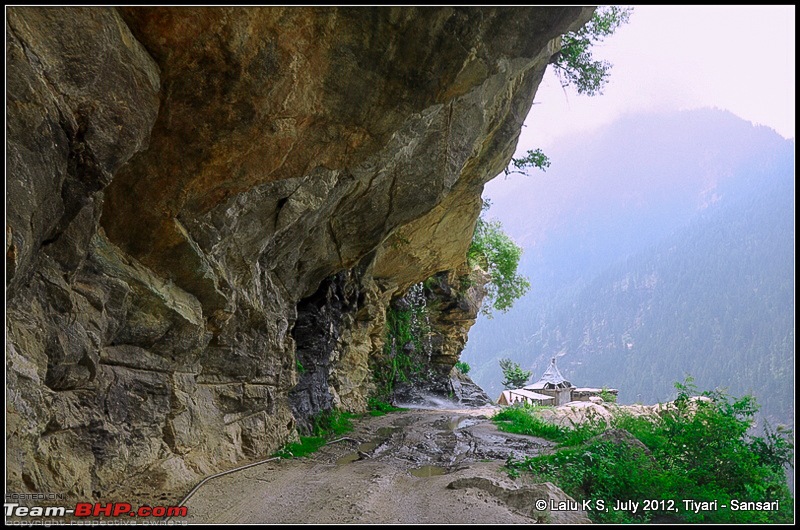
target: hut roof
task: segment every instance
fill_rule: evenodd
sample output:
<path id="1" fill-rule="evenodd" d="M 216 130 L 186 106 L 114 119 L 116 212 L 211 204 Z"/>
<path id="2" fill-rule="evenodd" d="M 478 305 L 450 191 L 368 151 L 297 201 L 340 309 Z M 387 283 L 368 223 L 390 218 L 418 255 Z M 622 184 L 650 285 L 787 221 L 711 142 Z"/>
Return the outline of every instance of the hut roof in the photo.
<path id="1" fill-rule="evenodd" d="M 551 396 L 537 393 L 529 390 L 521 389 L 514 389 L 510 390 L 504 390 L 501 394 L 497 401 L 499 403 L 501 402 L 512 403 L 512 396 L 520 396 L 532 401 L 551 401 L 555 399 Z"/>
<path id="2" fill-rule="evenodd" d="M 510 393 L 523 396 L 529 399 L 541 401 L 542 400 L 553 400 L 553 397 L 538 393 L 525 389 L 515 389 L 509 391 Z"/>
<path id="3" fill-rule="evenodd" d="M 548 388 L 568 388 L 573 386 L 569 381 L 565 379 L 556 366 L 556 357 L 553 357 L 550 364 L 541 377 L 539 381 L 523 388 L 530 390 L 534 390 Z"/>

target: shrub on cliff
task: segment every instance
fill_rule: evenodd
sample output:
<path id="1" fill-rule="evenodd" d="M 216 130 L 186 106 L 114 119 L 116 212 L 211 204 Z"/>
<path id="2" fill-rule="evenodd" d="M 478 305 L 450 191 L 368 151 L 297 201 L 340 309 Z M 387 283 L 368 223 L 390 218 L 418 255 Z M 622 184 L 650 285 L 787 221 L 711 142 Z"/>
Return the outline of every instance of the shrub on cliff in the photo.
<path id="1" fill-rule="evenodd" d="M 530 289 L 530 284 L 526 277 L 516 273 L 522 253 L 522 248 L 515 243 L 503 230 L 499 221 L 487 221 L 481 216 L 477 221 L 476 227 L 467 257 L 469 265 L 479 267 L 488 273 L 490 280 L 486 287 L 486 294 L 481 309 L 482 313 L 490 317 L 493 310 L 507 311 L 517 299 L 523 296 Z M 484 201 L 484 212 L 488 209 L 490 202 Z"/>

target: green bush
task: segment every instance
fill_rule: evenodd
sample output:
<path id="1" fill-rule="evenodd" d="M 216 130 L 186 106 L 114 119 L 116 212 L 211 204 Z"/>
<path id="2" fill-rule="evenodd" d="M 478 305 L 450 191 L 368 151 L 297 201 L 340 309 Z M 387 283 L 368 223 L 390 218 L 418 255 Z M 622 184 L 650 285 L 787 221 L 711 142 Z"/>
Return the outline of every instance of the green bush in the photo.
<path id="1" fill-rule="evenodd" d="M 611 403 L 615 403 L 617 400 L 617 396 L 609 391 L 608 390 L 608 389 L 604 387 L 599 394 L 599 397 L 605 402 Z"/>
<path id="2" fill-rule="evenodd" d="M 653 498 L 659 488 L 659 483 L 654 478 L 658 476 L 657 465 L 643 450 L 608 441 L 594 441 L 580 447 L 573 447 L 556 452 L 555 454 L 507 462 L 507 466 L 517 470 L 530 472 L 537 476 L 539 480 L 552 481 L 577 500 L 591 499 L 595 501 L 601 499 L 608 503 L 616 499 L 625 500 L 639 500 Z M 610 509 L 608 512 L 588 512 L 594 522 L 609 523 L 636 522 L 636 518 L 630 513 Z"/>
<path id="3" fill-rule="evenodd" d="M 470 365 L 468 363 L 461 361 L 459 361 L 455 363 L 455 368 L 461 373 L 467 375 L 471 369 Z"/>
<path id="4" fill-rule="evenodd" d="M 720 391 L 697 393 L 689 381 L 685 384 L 676 384 L 679 394 L 673 406 L 666 406 L 658 417 L 647 418 L 621 414 L 613 418 L 612 427 L 625 430 L 642 443 L 647 450 L 622 442 L 614 443 L 607 440 L 586 438 L 583 445 L 560 450 L 554 454 L 507 461 L 507 467 L 517 474 L 521 471 L 532 472 L 538 479 L 553 481 L 577 500 L 603 500 L 608 504 L 615 499 L 637 501 L 659 499 L 675 501 L 672 508 L 646 512 L 593 511 L 588 514 L 596 522 L 648 522 L 652 516 L 659 520 L 692 523 L 783 523 L 793 521 L 794 502 L 787 485 L 785 469 L 793 460 L 793 445 L 790 432 L 767 430 L 763 437 L 747 434 L 758 406 L 750 395 L 736 400 Z M 544 427 L 539 422 L 516 417 L 527 410 L 508 408 L 495 418 L 526 426 L 531 433 L 560 441 L 565 434 L 562 428 Z M 778 501 L 779 511 L 730 510 L 731 499 L 756 502 Z M 718 503 L 717 509 L 695 512 L 684 508 L 683 499 Z"/>

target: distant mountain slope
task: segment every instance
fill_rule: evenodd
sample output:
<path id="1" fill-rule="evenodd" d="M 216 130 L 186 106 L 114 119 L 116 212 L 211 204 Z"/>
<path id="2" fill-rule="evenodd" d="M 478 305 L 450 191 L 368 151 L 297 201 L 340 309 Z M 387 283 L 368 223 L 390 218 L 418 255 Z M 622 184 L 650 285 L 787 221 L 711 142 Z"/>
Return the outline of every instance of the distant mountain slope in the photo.
<path id="1" fill-rule="evenodd" d="M 794 184 L 791 180 L 740 205 L 733 204 L 699 220 L 663 242 L 656 249 L 637 255 L 596 278 L 573 298 L 547 314 L 546 323 L 532 346 L 531 352 L 564 352 L 561 364 L 574 381 L 593 386 L 611 385 L 621 390 L 620 399 L 625 402 L 662 400 L 672 393 L 672 383 L 691 373 L 700 388 L 728 387 L 733 394 L 754 393 L 766 413 L 783 422 L 792 417 L 794 335 L 793 208 Z"/>
<path id="2" fill-rule="evenodd" d="M 509 233 L 527 249 L 525 265 L 531 274 L 540 274 L 547 284 L 573 280 L 586 271 L 596 273 L 623 256 L 643 249 L 686 223 L 697 213 L 749 190 L 752 173 L 761 173 L 787 150 L 788 142 L 768 128 L 754 126 L 727 112 L 704 109 L 684 112 L 630 115 L 602 129 L 574 137 L 549 154 L 553 165 L 544 173 L 533 171 L 529 177 L 515 175 L 490 182 L 486 190 L 494 205 L 490 213 L 501 219 Z"/>
<path id="3" fill-rule="evenodd" d="M 473 368 L 474 379 L 493 395 L 501 390 L 497 358 L 510 357 L 538 375 L 551 355 L 564 354 L 560 363 L 566 376 L 579 385 L 616 386 L 623 402 L 664 400 L 671 396 L 673 383 L 691 373 L 701 388 L 728 386 L 733 393 L 755 392 L 768 415 L 785 422 L 792 418 L 794 329 L 794 217 L 793 142 L 720 111 L 693 111 L 664 116 L 640 117 L 638 125 L 632 117 L 583 141 L 579 151 L 599 157 L 581 163 L 596 168 L 599 175 L 574 174 L 583 183 L 570 191 L 576 213 L 562 218 L 535 215 L 536 206 L 528 203 L 529 223 L 523 223 L 507 202 L 511 199 L 500 192 L 494 208 L 510 233 L 526 243 L 526 272 L 532 277 L 533 291 L 507 314 L 475 325 L 463 357 Z M 545 188 L 533 201 L 558 203 L 566 200 L 563 193 L 553 198 Z M 635 139 L 635 156 L 630 160 L 623 149 Z M 521 203 L 525 196 L 518 188 L 514 194 Z M 619 154 L 613 163 L 608 160 L 614 150 Z"/>

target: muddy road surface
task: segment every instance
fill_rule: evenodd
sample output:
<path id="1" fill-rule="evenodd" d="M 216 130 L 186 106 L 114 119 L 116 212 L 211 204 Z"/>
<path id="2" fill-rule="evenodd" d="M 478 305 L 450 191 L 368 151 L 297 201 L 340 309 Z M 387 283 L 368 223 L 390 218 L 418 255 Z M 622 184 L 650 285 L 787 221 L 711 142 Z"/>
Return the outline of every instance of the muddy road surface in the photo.
<path id="1" fill-rule="evenodd" d="M 210 480 L 187 501 L 188 517 L 180 519 L 193 523 L 363 523 L 457 523 L 461 524 L 522 523 L 589 523 L 584 512 L 555 512 L 536 510 L 536 500 L 544 499 L 548 502 L 569 499 L 551 484 L 534 484 L 524 477 L 512 480 L 500 469 L 508 456 L 534 455 L 552 451 L 552 443 L 542 439 L 499 432 L 489 420 L 494 408 L 458 410 L 413 410 L 354 420 L 355 430 L 347 435 L 348 439 L 326 446 L 308 457 L 273 461 Z"/>

